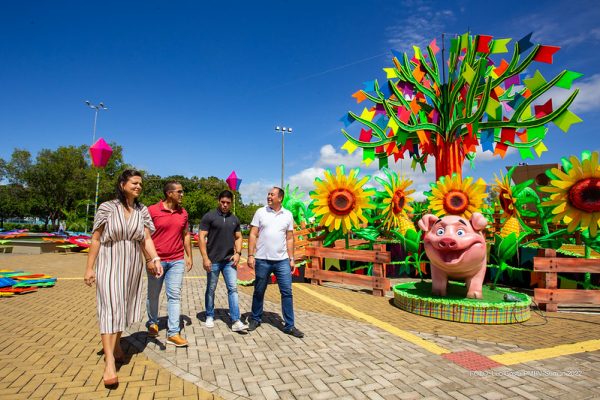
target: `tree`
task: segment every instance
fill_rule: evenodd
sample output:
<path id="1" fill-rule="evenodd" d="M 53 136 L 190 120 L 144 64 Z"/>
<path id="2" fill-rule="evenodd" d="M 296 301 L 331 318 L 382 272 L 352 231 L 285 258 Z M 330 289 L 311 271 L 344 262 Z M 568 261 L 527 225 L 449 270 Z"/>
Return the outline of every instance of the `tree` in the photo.
<path id="1" fill-rule="evenodd" d="M 62 209 L 71 209 L 77 200 L 84 198 L 86 191 L 86 174 L 87 176 L 85 157 L 86 146 L 75 147 L 60 147 L 54 151 L 47 149 L 40 150 L 36 158 L 36 162 L 32 164 L 30 152 L 17 149 L 13 152 L 10 162 L 6 166 L 7 176 L 11 182 L 21 184 L 27 189 L 31 203 L 30 213 L 45 220 L 44 229 L 48 229 L 48 224 L 51 220 L 55 226 L 62 213 Z"/>
<path id="2" fill-rule="evenodd" d="M 409 60 L 409 56 L 394 51 L 393 68 L 384 68 L 387 74 L 387 82 L 381 87 L 377 80 L 365 83 L 365 88 L 353 94 L 358 103 L 369 99 L 374 105 L 364 109 L 360 116 L 350 111 L 343 119 L 346 127 L 357 120 L 361 125 L 358 139 L 342 128 L 343 133 L 348 140 L 343 147 L 351 153 L 359 146 L 363 151 L 363 160 L 368 164 L 377 158 L 380 168 L 387 166 L 389 155 L 397 162 L 408 150 L 414 169 L 418 163 L 424 172 L 428 156 L 435 157 L 437 178 L 454 173 L 461 175 L 465 158 L 473 159 L 477 146 L 481 143 L 482 149 L 503 157 L 509 147 L 518 149 L 522 158 L 534 158 L 532 150 L 538 155 L 547 150 L 543 143 L 549 122 L 553 122 L 565 133 L 573 123 L 581 122 L 580 118 L 568 110 L 579 90 L 574 91 L 562 105 L 554 108 L 551 99 L 543 104 L 533 104 L 554 87 L 570 89 L 573 81 L 583 75 L 572 71 L 563 71 L 547 82 L 539 71 L 525 80 L 523 74 L 533 61 L 552 63 L 552 55 L 560 48 L 530 43 L 531 34 L 516 42 L 511 61 L 502 60 L 495 65 L 492 55 L 508 52 L 507 45 L 511 39 L 494 39 L 490 36 L 465 34 L 451 40 L 448 63 L 449 69 L 446 77 L 444 59 L 441 74 L 436 56 L 439 50 L 434 40 L 427 48 L 427 54 L 423 54 L 420 48 L 414 46 L 414 56 Z"/>
<path id="3" fill-rule="evenodd" d="M 4 185 L 0 185 L 0 228 L 4 228 L 4 221 L 9 218 L 18 217 L 24 217 L 28 215 L 29 209 L 28 194 L 26 189 L 22 185 L 15 183 Z"/>

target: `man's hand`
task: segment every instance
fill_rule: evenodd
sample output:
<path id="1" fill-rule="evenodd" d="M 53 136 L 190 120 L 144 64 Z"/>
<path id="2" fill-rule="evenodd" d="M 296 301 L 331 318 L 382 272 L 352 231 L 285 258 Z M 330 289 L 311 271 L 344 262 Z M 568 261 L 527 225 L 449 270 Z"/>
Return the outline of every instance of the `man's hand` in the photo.
<path id="1" fill-rule="evenodd" d="M 240 256 L 236 251 L 233 256 L 229 259 L 232 261 L 232 265 L 235 267 L 237 267 L 239 263 L 240 257 Z"/>
<path id="2" fill-rule="evenodd" d="M 193 260 L 190 258 L 189 258 L 185 260 L 186 268 L 186 272 L 190 272 L 193 267 Z"/>
<path id="3" fill-rule="evenodd" d="M 255 257 L 253 256 L 248 256 L 247 263 L 249 268 L 254 269 L 255 267 Z"/>
<path id="4" fill-rule="evenodd" d="M 163 274 L 163 268 L 161 263 L 160 260 L 157 260 L 153 262 L 149 262 L 147 265 L 147 270 L 156 278 L 160 278 Z"/>
<path id="5" fill-rule="evenodd" d="M 293 272 L 296 269 L 295 262 L 293 259 L 290 259 L 289 262 L 291 271 Z"/>
<path id="6" fill-rule="evenodd" d="M 203 267 L 206 272 L 211 272 L 212 268 L 212 263 L 208 258 L 204 258 L 206 259 L 203 259 Z"/>

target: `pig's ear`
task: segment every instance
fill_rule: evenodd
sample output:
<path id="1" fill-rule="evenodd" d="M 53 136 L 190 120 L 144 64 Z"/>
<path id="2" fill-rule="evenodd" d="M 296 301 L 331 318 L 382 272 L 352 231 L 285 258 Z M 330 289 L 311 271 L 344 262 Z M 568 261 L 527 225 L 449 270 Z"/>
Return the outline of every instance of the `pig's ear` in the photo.
<path id="1" fill-rule="evenodd" d="M 487 220 L 481 213 L 477 212 L 476 212 L 472 214 L 472 216 L 470 222 L 472 226 L 475 231 L 481 231 L 485 228 L 487 224 Z"/>
<path id="2" fill-rule="evenodd" d="M 426 214 L 419 220 L 418 224 L 419 228 L 425 232 L 428 232 L 430 228 L 438 219 L 439 218 L 432 214 Z"/>

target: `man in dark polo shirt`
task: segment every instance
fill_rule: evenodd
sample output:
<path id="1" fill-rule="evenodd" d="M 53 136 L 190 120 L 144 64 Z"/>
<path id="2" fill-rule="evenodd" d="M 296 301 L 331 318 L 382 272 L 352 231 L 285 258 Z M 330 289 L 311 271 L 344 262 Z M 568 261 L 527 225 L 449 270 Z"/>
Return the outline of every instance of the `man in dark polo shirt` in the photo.
<path id="1" fill-rule="evenodd" d="M 158 310 L 160 293 L 164 281 L 167 300 L 168 324 L 167 337 L 167 343 L 180 347 L 188 346 L 188 342 L 180 334 L 180 326 L 181 292 L 184 273 L 184 268 L 188 273 L 193 266 L 190 235 L 188 229 L 188 215 L 186 211 L 181 205 L 183 198 L 183 189 L 180 183 L 171 181 L 166 183 L 163 189 L 165 199 L 147 208 L 157 230 L 151 235 L 164 271 L 163 275 L 157 279 L 148 271 L 148 289 L 147 306 L 148 320 L 147 324 L 149 337 L 158 337 Z M 184 258 L 184 252 L 188 256 Z"/>
<path id="2" fill-rule="evenodd" d="M 236 268 L 240 259 L 242 247 L 242 238 L 239 219 L 230 212 L 233 196 L 229 190 L 224 190 L 219 195 L 219 204 L 217 209 L 210 211 L 204 215 L 200 223 L 199 245 L 203 261 L 203 266 L 207 273 L 207 285 L 205 295 L 206 318 L 205 325 L 208 329 L 214 327 L 214 296 L 220 273 L 222 273 L 227 287 L 230 316 L 232 323 L 231 329 L 236 332 L 248 330 L 248 326 L 240 320 L 240 316 L 237 286 L 237 272 Z"/>

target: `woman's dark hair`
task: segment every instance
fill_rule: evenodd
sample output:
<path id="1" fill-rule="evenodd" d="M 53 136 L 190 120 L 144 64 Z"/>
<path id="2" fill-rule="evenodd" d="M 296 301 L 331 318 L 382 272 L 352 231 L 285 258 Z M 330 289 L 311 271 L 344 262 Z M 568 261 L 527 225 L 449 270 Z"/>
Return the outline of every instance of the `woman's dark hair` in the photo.
<path id="1" fill-rule="evenodd" d="M 126 183 L 130 178 L 136 176 L 142 178 L 142 174 L 139 171 L 131 169 L 127 169 L 122 172 L 118 179 L 116 186 L 116 191 L 117 199 L 122 203 L 125 208 L 128 208 L 127 199 L 122 187 L 122 184 Z M 140 206 L 139 200 L 134 198 L 134 204 L 136 208 Z"/>

